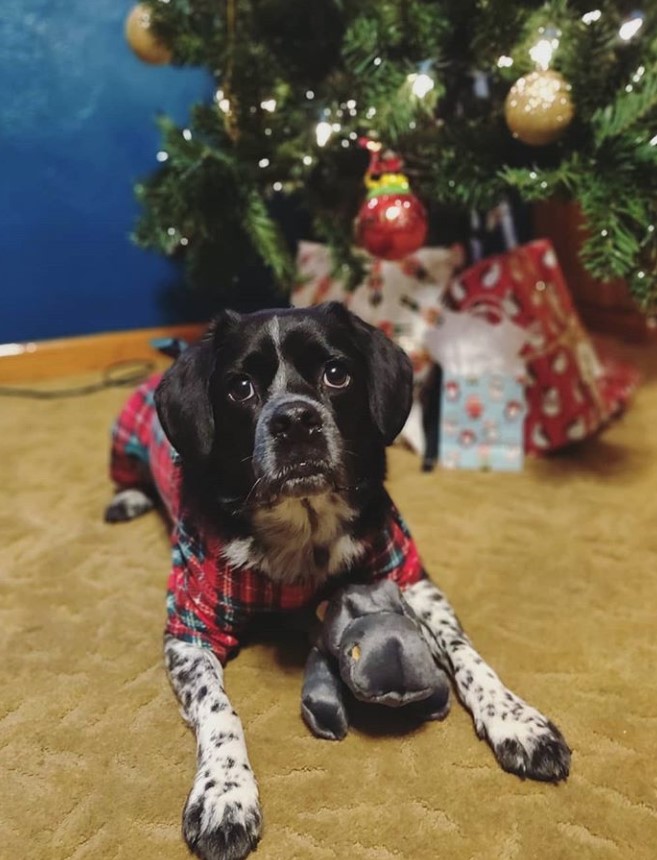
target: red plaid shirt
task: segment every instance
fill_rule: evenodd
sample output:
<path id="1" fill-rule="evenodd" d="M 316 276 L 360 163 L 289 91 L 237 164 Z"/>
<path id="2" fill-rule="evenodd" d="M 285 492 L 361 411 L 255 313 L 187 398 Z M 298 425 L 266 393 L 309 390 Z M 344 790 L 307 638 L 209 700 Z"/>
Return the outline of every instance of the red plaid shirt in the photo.
<path id="1" fill-rule="evenodd" d="M 256 614 L 300 609 L 312 605 L 318 594 L 317 587 L 310 584 L 283 585 L 273 581 L 258 569 L 231 565 L 223 558 L 221 534 L 207 530 L 200 534 L 181 508 L 180 495 L 181 478 L 179 458 L 164 434 L 155 411 L 153 394 L 160 378 L 157 374 L 136 390 L 127 402 L 114 427 L 110 472 L 113 480 L 119 487 L 134 487 L 154 484 L 174 523 L 171 537 L 173 566 L 168 581 L 166 632 L 180 639 L 211 648 L 223 664 L 239 647 L 238 636 Z M 422 578 L 424 574 L 416 546 L 400 514 L 390 500 L 389 513 L 384 527 L 365 541 L 365 550 L 353 567 L 353 575 L 359 579 L 372 580 L 385 577 L 392 579 L 403 589 Z"/>

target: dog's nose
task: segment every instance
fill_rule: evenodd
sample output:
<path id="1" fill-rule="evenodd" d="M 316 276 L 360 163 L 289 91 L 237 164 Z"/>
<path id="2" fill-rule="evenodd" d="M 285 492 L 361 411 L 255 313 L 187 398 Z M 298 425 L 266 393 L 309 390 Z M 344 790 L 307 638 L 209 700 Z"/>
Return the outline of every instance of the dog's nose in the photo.
<path id="1" fill-rule="evenodd" d="M 295 400 L 280 404 L 271 416 L 269 424 L 271 433 L 274 438 L 294 442 L 302 442 L 321 432 L 321 418 L 319 412 L 310 404 L 305 401 Z"/>

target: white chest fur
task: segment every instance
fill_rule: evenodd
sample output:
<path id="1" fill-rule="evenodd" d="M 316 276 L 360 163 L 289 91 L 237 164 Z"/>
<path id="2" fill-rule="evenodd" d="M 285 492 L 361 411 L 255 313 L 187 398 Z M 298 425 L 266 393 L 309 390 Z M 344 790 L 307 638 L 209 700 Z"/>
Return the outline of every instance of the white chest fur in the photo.
<path id="1" fill-rule="evenodd" d="M 278 582 L 287 584 L 311 580 L 319 585 L 328 577 L 344 570 L 363 553 L 363 545 L 350 536 L 350 527 L 356 514 L 339 495 L 331 492 L 306 498 L 290 498 L 256 512 L 253 519 L 255 533 L 253 537 L 234 540 L 225 547 L 223 554 L 227 561 L 236 567 L 256 567 Z"/>

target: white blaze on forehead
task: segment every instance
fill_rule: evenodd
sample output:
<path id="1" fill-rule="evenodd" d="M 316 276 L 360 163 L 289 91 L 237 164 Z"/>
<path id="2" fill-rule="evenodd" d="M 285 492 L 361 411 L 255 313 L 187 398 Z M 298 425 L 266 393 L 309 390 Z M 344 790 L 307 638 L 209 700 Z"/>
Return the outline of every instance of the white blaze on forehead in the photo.
<path id="1" fill-rule="evenodd" d="M 268 329 L 273 343 L 278 361 L 278 368 L 270 389 L 273 392 L 285 391 L 287 387 L 287 372 L 281 348 L 280 329 L 279 321 L 278 317 L 273 317 L 268 325 Z"/>

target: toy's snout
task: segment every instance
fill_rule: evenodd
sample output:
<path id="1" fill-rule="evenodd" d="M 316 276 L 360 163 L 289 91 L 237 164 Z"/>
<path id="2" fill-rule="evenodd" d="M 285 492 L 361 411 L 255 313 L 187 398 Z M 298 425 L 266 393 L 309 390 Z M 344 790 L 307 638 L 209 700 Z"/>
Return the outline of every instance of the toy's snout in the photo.
<path id="1" fill-rule="evenodd" d="M 375 616 L 366 616 L 352 622 L 344 633 L 344 638 L 340 645 L 340 675 L 358 699 L 395 707 L 428 698 L 434 691 L 437 672 L 436 667 L 428 647 L 422 638 L 417 635 L 417 628 L 413 621 L 405 616 L 393 613 L 386 613 Z"/>

